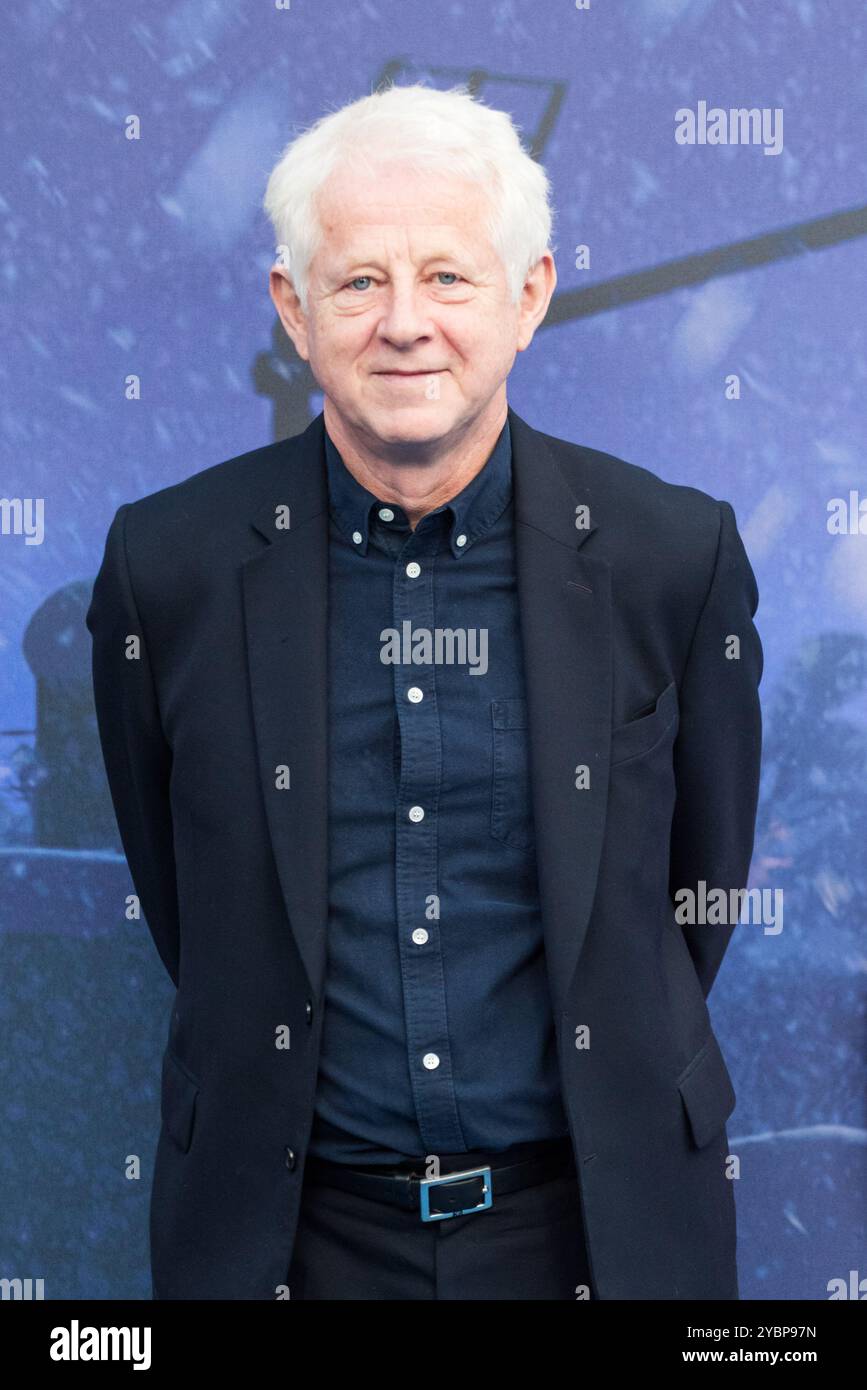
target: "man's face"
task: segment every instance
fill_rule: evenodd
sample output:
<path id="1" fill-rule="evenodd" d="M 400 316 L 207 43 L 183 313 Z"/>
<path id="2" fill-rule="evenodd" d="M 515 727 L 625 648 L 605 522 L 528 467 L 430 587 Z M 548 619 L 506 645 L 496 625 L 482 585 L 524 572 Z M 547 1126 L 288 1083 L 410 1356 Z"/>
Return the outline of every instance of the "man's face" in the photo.
<path id="1" fill-rule="evenodd" d="M 448 176 L 415 173 L 393 168 L 366 177 L 359 171 L 336 172 L 321 191 L 319 204 L 323 238 L 309 269 L 308 314 L 304 316 L 288 279 L 272 271 L 272 295 L 288 333 L 348 432 L 364 437 L 369 446 L 431 443 L 458 437 L 487 411 L 496 416 L 505 402 L 505 381 L 517 352 L 528 345 L 537 322 L 544 316 L 555 279 L 552 258 L 547 254 L 516 306 L 510 302 L 504 269 L 485 233 L 488 199 L 476 185 Z"/>

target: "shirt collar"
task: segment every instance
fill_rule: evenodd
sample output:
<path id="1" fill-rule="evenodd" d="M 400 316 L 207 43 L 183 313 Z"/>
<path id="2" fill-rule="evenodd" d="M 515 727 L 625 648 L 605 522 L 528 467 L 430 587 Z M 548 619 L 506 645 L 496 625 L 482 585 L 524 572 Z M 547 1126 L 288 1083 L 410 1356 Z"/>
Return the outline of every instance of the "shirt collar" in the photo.
<path id="1" fill-rule="evenodd" d="M 454 556 L 459 557 L 495 523 L 512 497 L 512 456 L 510 426 L 507 420 L 487 461 L 461 492 L 428 515 L 447 512 L 449 546 Z M 378 519 L 381 508 L 389 508 L 398 522 L 408 522 L 403 509 L 396 503 L 382 501 L 359 483 L 349 471 L 326 429 L 324 433 L 330 504 L 335 521 L 356 550 L 366 555 L 372 525 L 388 525 L 388 521 Z"/>

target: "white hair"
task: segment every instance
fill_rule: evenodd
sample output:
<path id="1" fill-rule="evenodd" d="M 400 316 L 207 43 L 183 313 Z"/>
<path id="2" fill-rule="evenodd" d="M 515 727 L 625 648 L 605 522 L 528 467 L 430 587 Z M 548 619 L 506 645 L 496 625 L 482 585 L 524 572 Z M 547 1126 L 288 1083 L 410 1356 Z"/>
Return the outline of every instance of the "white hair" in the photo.
<path id="1" fill-rule="evenodd" d="M 485 230 L 505 269 L 512 302 L 516 304 L 528 274 L 549 247 L 553 222 L 549 181 L 543 167 L 526 153 L 509 114 L 486 106 L 461 87 L 443 90 L 417 85 L 389 87 L 325 115 L 289 143 L 269 176 L 263 206 L 273 226 L 280 260 L 288 272 L 305 314 L 308 308 L 308 271 L 322 235 L 316 200 L 328 177 L 339 168 L 364 169 L 373 175 L 387 166 L 398 166 L 461 177 L 485 188 L 490 204 Z"/>

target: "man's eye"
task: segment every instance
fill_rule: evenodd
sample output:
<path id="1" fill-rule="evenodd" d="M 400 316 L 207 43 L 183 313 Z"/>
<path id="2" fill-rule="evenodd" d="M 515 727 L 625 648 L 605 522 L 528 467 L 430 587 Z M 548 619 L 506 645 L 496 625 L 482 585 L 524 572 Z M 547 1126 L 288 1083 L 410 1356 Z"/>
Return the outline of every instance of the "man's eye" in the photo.
<path id="1" fill-rule="evenodd" d="M 373 281 L 371 276 L 361 275 L 352 279 L 343 287 L 355 290 L 362 294 Z M 436 272 L 435 275 L 440 277 L 444 287 L 450 287 L 463 278 L 455 272 Z M 441 278 L 445 277 L 445 283 Z"/>

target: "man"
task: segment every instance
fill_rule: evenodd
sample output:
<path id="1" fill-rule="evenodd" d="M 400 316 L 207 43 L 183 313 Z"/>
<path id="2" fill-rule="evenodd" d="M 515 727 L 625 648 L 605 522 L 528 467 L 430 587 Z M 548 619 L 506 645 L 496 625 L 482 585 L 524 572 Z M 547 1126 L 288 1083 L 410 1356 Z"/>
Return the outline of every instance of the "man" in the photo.
<path id="1" fill-rule="evenodd" d="M 735 1216 L 725 1125 L 736 1098 L 705 1004 L 733 927 L 677 921 L 680 890 L 741 889 L 749 873 L 759 772 L 761 647 L 752 621 L 758 594 L 730 505 L 615 458 L 532 430 L 507 404 L 505 378 L 543 319 L 555 285 L 546 176 L 524 152 L 509 118 L 460 93 L 413 87 L 380 92 L 326 117 L 286 149 L 265 198 L 282 250 L 270 290 L 284 327 L 323 389 L 324 410 L 301 435 L 221 464 L 117 510 L 88 615 L 101 739 L 125 851 L 152 935 L 177 991 L 162 1069 L 162 1118 L 150 1214 L 155 1298 L 450 1299 L 736 1299 Z"/>

